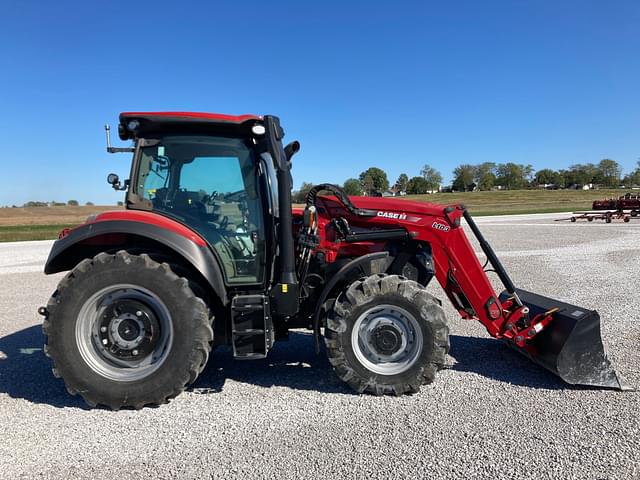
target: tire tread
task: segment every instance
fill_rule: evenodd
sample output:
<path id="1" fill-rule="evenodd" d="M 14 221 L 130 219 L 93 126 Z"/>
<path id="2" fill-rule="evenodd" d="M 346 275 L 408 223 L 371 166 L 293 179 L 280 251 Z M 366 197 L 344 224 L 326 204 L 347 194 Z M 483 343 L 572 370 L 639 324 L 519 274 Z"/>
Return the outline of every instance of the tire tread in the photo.
<path id="1" fill-rule="evenodd" d="M 422 385 L 432 383 L 438 371 L 444 367 L 447 354 L 449 350 L 449 329 L 439 301 L 425 290 L 420 284 L 398 275 L 376 274 L 354 281 L 338 297 L 333 306 L 328 312 L 324 338 L 328 359 L 338 377 L 359 393 L 365 392 L 376 395 L 394 395 L 398 396 L 409 393 L 417 393 Z M 413 379 L 400 383 L 383 384 L 377 383 L 372 375 L 365 379 L 349 363 L 345 354 L 345 347 L 351 349 L 350 342 L 341 342 L 341 334 L 347 331 L 347 326 L 351 313 L 356 306 L 372 301 L 375 297 L 389 294 L 396 294 L 419 306 L 422 319 L 429 322 L 433 335 L 434 344 L 430 362 L 421 364 Z"/>
<path id="2" fill-rule="evenodd" d="M 213 341 L 213 332 L 209 311 L 205 302 L 194 294 L 187 279 L 174 273 L 168 264 L 155 262 L 148 254 L 132 255 L 124 249 L 113 254 L 101 252 L 91 259 L 84 259 L 62 279 L 47 304 L 47 313 L 42 326 L 45 339 L 44 352 L 51 358 L 53 375 L 60 379 L 61 376 L 70 395 L 80 395 L 90 407 L 104 405 L 114 410 L 126 407 L 139 408 L 164 404 L 181 393 L 189 384 L 193 383 L 206 366 Z M 64 355 L 61 346 L 52 341 L 51 335 L 59 319 L 57 318 L 61 300 L 65 293 L 71 293 L 76 286 L 81 289 L 82 277 L 91 274 L 95 268 L 109 265 L 111 263 L 118 263 L 154 271 L 154 275 L 162 275 L 168 283 L 173 283 L 182 293 L 191 310 L 191 318 L 196 319 L 194 336 L 196 340 L 183 374 L 172 380 L 160 393 L 148 398 L 131 402 L 126 399 L 119 401 L 97 398 L 90 392 L 81 390 L 72 376 L 66 375 L 57 365 L 56 360 Z"/>

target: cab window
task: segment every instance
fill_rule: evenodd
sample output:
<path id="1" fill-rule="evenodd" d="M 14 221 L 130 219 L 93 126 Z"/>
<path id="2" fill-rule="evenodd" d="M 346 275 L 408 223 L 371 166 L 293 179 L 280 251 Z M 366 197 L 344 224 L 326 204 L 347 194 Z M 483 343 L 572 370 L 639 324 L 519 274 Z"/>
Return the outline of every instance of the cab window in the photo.
<path id="1" fill-rule="evenodd" d="M 197 136 L 173 136 L 162 138 L 157 145 L 142 148 L 136 186 L 136 194 L 151 201 L 153 210 L 173 217 L 194 229 L 204 237 L 216 252 L 228 283 L 237 284 L 259 283 L 263 280 L 264 264 L 264 245 L 262 209 L 257 189 L 257 168 L 253 151 L 241 139 L 221 137 Z"/>

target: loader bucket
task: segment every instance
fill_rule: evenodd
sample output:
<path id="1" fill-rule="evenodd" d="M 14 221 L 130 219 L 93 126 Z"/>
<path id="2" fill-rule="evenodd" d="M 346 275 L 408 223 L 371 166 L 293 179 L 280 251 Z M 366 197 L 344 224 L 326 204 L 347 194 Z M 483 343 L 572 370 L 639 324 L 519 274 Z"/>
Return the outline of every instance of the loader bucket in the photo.
<path id="1" fill-rule="evenodd" d="M 541 332 L 533 338 L 530 353 L 516 347 L 518 351 L 528 356 L 534 361 L 557 375 L 569 384 L 609 388 L 625 390 L 612 367 L 605 353 L 601 337 L 600 320 L 599 314 L 593 310 L 589 310 L 519 289 L 515 290 L 523 304 L 530 308 L 530 318 L 555 308 L 560 309 L 553 314 L 553 321 Z M 500 296 L 501 301 L 506 300 L 510 295 L 505 291 Z"/>

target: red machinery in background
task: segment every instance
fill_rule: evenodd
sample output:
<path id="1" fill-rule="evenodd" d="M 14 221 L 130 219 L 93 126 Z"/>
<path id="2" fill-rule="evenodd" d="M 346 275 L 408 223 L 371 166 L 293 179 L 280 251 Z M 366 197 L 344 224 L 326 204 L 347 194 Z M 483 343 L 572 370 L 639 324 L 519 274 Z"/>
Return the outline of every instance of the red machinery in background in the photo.
<path id="1" fill-rule="evenodd" d="M 574 212 L 572 217 L 564 219 L 559 219 L 556 221 L 567 220 L 574 222 L 580 219 L 585 219 L 590 222 L 594 220 L 603 220 L 607 223 L 611 223 L 614 220 L 622 220 L 626 223 L 630 222 L 631 217 L 637 217 L 640 213 L 640 194 L 634 193 L 627 193 L 617 198 L 604 199 L 592 201 L 592 211 Z"/>
<path id="2" fill-rule="evenodd" d="M 625 193 L 627 194 L 623 195 L 616 199 L 611 199 L 595 200 L 592 204 L 592 210 L 614 210 L 618 211 L 629 210 L 631 216 L 637 216 L 640 212 L 640 194 Z"/>

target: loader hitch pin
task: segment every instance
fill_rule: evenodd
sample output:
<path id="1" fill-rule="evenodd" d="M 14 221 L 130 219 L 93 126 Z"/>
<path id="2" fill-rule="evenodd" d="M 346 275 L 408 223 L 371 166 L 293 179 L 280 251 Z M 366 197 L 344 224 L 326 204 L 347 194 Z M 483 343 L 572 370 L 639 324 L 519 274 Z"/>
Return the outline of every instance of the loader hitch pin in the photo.
<path id="1" fill-rule="evenodd" d="M 523 348 L 532 341 L 534 337 L 544 330 L 553 319 L 552 314 L 543 313 L 538 315 L 531 320 L 528 325 L 522 328 L 515 327 L 508 331 L 503 335 L 514 342 L 519 347 Z"/>
<path id="2" fill-rule="evenodd" d="M 508 314 L 504 328 L 505 332 L 511 331 L 515 334 L 520 331 L 525 330 L 530 326 L 530 320 L 528 315 L 529 311 L 529 308 L 525 306 L 519 306 L 512 311 Z"/>

